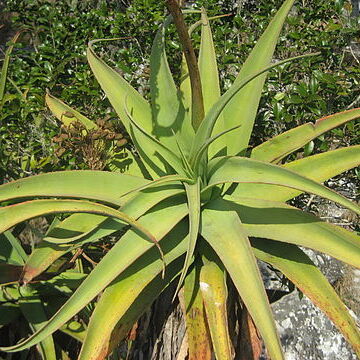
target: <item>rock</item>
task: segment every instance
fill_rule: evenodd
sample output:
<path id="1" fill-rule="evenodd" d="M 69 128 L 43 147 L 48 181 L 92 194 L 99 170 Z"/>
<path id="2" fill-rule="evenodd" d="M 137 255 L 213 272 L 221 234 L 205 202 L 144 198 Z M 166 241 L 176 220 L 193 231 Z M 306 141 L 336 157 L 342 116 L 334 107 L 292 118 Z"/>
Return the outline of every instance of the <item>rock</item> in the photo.
<path id="1" fill-rule="evenodd" d="M 352 0 L 352 16 L 356 17 L 360 15 L 360 1 L 358 0 Z"/>
<path id="2" fill-rule="evenodd" d="M 278 325 L 278 329 L 286 360 L 335 360 L 339 359 L 346 360 L 356 360 L 357 358 L 344 338 L 327 317 L 316 307 L 312 304 L 310 300 L 305 296 L 300 299 L 299 294 L 295 292 L 283 298 L 273 305 L 276 320 Z"/>

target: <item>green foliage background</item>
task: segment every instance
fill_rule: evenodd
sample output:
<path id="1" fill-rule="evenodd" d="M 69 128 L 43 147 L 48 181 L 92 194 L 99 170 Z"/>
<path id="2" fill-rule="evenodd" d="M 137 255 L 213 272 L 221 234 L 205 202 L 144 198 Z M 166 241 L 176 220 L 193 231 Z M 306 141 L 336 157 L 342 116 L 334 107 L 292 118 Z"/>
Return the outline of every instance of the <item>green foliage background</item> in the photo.
<path id="1" fill-rule="evenodd" d="M 0 117 L 1 125 L 0 170 L 2 179 L 16 178 L 34 173 L 59 169 L 85 168 L 84 164 L 80 162 L 68 151 L 60 159 L 55 156 L 52 138 L 59 133 L 59 126 L 46 108 L 44 102 L 45 89 L 94 120 L 106 117 L 116 121 L 116 117 L 108 101 L 103 95 L 86 61 L 85 52 L 87 43 L 90 39 L 116 37 L 132 37 L 109 43 L 103 48 L 103 52 L 125 77 L 143 93 L 148 93 L 148 60 L 155 32 L 163 17 L 164 5 L 158 1 L 141 0 L 112 2 L 92 1 L 8 0 L 3 12 L 11 18 L 11 28 L 15 31 L 21 29 L 25 30 L 12 55 L 4 104 Z M 351 6 L 349 1 L 336 0 L 307 1 L 297 1 L 288 19 L 276 51 L 276 58 L 280 59 L 308 52 L 321 51 L 322 56 L 291 63 L 272 71 L 265 87 L 253 141 L 254 145 L 289 128 L 347 108 L 359 106 L 360 87 L 359 44 L 359 18 L 351 17 Z M 230 14 L 212 23 L 213 31 L 223 87 L 228 89 L 241 64 L 269 21 L 269 15 L 282 4 L 280 0 L 240 1 L 225 1 L 204 0 L 191 3 L 193 7 L 203 6 L 208 9 L 209 15 Z M 360 142 L 359 124 L 353 122 L 318 139 L 305 149 L 305 154 Z M 171 68 L 177 74 L 179 59 L 175 56 L 178 45 L 174 33 L 170 31 L 168 47 Z M 4 39 L 6 35 L 5 29 L 1 30 L 0 37 Z M 194 33 L 195 42 L 199 40 L 199 34 Z"/>

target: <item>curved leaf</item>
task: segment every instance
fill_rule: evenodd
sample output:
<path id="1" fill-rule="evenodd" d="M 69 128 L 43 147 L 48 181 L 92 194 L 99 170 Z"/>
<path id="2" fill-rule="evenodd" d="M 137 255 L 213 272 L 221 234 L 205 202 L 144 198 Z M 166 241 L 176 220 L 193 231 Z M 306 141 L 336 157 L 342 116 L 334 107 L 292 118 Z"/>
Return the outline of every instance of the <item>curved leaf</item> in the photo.
<path id="1" fill-rule="evenodd" d="M 154 245 L 133 231 L 128 231 L 103 258 L 100 262 L 76 290 L 73 295 L 55 315 L 42 328 L 29 338 L 16 345 L 8 347 L 0 347 L 0 351 L 13 352 L 25 349 L 41 341 L 60 327 L 78 312 L 106 287 L 119 275 L 138 259 L 142 255 Z M 183 201 L 179 204 L 175 204 L 173 200 L 165 207 L 163 203 L 159 208 L 146 215 L 139 220 L 142 227 L 151 229 L 155 237 L 159 240 L 163 238 L 187 213 L 187 207 Z"/>
<path id="2" fill-rule="evenodd" d="M 167 175 L 147 183 L 139 188 L 133 189 L 121 196 L 127 197 L 130 194 L 146 190 L 151 190 L 155 186 L 171 183 L 178 182 L 183 182 L 187 184 L 192 184 L 196 183 L 193 180 L 182 175 Z"/>
<path id="3" fill-rule="evenodd" d="M 28 257 L 23 248 L 20 241 L 9 231 L 5 231 L 4 233 L 0 234 L 0 263 L 3 262 L 7 264 L 18 265 L 22 266 L 27 261 Z"/>
<path id="4" fill-rule="evenodd" d="M 214 159 L 209 164 L 210 169 L 208 186 L 203 191 L 216 185 L 226 183 L 254 183 L 279 185 L 315 194 L 335 202 L 354 211 L 355 213 L 360 214 L 360 207 L 344 197 L 316 182 L 292 171 L 279 166 L 246 158 L 238 157 L 223 157 Z"/>
<path id="5" fill-rule="evenodd" d="M 24 267 L 21 275 L 20 280 L 23 283 L 28 283 L 44 271 L 58 259 L 63 255 L 72 250 L 77 248 L 72 244 L 60 244 L 58 245 L 53 243 L 41 242 L 34 250 L 30 255 L 29 258 Z"/>
<path id="6" fill-rule="evenodd" d="M 189 74 L 186 61 L 184 54 L 182 54 L 182 57 L 180 69 L 180 76 L 179 97 L 183 104 L 185 111 L 185 115 L 182 128 L 180 131 L 180 135 L 186 147 L 186 150 L 190 148 L 194 138 L 195 132 L 192 126 L 191 119 L 191 115 L 192 111 L 191 106 L 191 86 L 190 81 Z"/>
<path id="7" fill-rule="evenodd" d="M 102 295 L 96 306 L 89 323 L 87 335 L 81 351 L 79 359 L 89 360 L 103 357 L 111 351 L 114 346 L 125 337 L 133 324 L 147 309 L 163 290 L 180 271 L 182 262 L 181 255 L 185 253 L 186 249 L 186 241 L 183 240 L 187 233 L 186 223 L 180 222 L 166 237 L 169 241 L 164 241 L 164 246 L 165 259 L 167 266 L 164 280 L 159 276 L 162 271 L 162 264 L 155 249 L 151 249 L 142 256 L 137 262 L 130 266 L 108 286 Z"/>
<path id="8" fill-rule="evenodd" d="M 360 333 L 356 323 L 335 291 L 326 278 L 312 262 L 305 253 L 296 246 L 267 240 L 257 239 L 251 240 L 255 256 L 261 260 L 270 264 L 282 272 L 288 278 L 316 305 L 330 318 L 343 334 L 346 338 L 348 342 L 352 345 L 358 356 L 360 356 Z"/>
<path id="9" fill-rule="evenodd" d="M 73 213 L 78 212 L 89 213 L 112 217 L 124 222 L 140 232 L 146 237 L 158 246 L 156 238 L 145 228 L 140 225 L 137 221 L 124 213 L 104 205 L 80 200 L 49 200 L 46 199 L 42 200 L 34 200 L 21 203 L 0 208 L 0 232 L 5 231 L 17 224 L 26 220 L 36 217 L 54 213 Z M 162 255 L 160 247 L 159 250 Z"/>
<path id="10" fill-rule="evenodd" d="M 195 172 L 199 174 L 200 172 L 201 165 L 201 161 L 205 153 L 211 144 L 218 140 L 220 138 L 227 133 L 232 131 L 241 126 L 236 126 L 238 127 L 231 128 L 224 131 L 209 138 L 202 146 L 198 151 L 194 158 L 193 163 L 193 167 Z"/>
<path id="11" fill-rule="evenodd" d="M 66 253 L 86 243 L 95 241 L 122 229 L 127 225 L 113 218 L 106 218 L 98 215 L 88 214 L 74 214 L 55 226 L 47 233 L 45 238 L 35 249 L 30 256 L 24 268 L 22 278 L 26 283 L 44 271 L 57 259 Z M 158 187 L 155 192 L 141 192 L 135 197 L 129 200 L 122 208 L 125 213 L 136 219 L 145 213 L 158 203 L 166 199 L 183 192 L 182 187 L 171 185 Z M 62 239 L 70 236 L 72 241 L 78 239 L 76 243 L 60 244 L 57 245 L 46 241 L 50 236 L 54 241 L 58 238 Z"/>
<path id="12" fill-rule="evenodd" d="M 49 242 L 62 243 L 70 243 L 88 237 L 87 242 L 97 239 L 92 235 L 103 237 L 109 235 L 114 231 L 117 231 L 124 227 L 124 224 L 120 221 L 102 216 L 91 214 L 74 214 L 52 228 L 42 240 Z M 145 190 L 140 192 L 124 204 L 121 208 L 121 212 L 125 213 L 135 219 L 141 216 L 157 204 L 166 199 L 184 192 L 184 189 L 178 185 L 163 185 L 155 187 L 150 190 Z"/>
<path id="13" fill-rule="evenodd" d="M 121 198 L 124 194 L 132 190 L 149 183 L 149 181 L 142 178 L 129 175 L 102 171 L 86 170 L 79 170 L 75 171 L 64 171 L 42 174 L 29 177 L 7 183 L 0 186 L 0 202 L 12 199 L 35 197 L 66 197 L 83 198 L 101 201 L 120 206 L 127 200 L 125 197 Z"/>
<path id="14" fill-rule="evenodd" d="M 176 154 L 169 148 L 157 139 L 136 123 L 131 115 L 128 110 L 125 103 L 125 111 L 128 118 L 132 126 L 131 128 L 134 132 L 134 128 L 141 132 L 151 143 L 153 148 L 153 151 L 159 154 L 165 160 L 167 164 L 179 173 L 184 173 L 179 156 Z M 176 146 L 176 142 L 172 141 L 173 145 Z"/>
<path id="15" fill-rule="evenodd" d="M 252 317 L 263 338 L 271 359 L 275 360 L 283 358 L 280 342 L 277 333 L 275 324 L 259 270 L 244 228 L 236 212 L 228 208 L 226 202 L 219 199 L 207 204 L 206 208 L 202 211 L 202 221 L 201 234 L 214 250 L 221 260 L 226 270 L 232 279 L 244 303 Z"/>
<path id="16" fill-rule="evenodd" d="M 266 238 L 294 244 L 310 248 L 327 254 L 356 267 L 360 267 L 360 237 L 355 234 L 344 229 L 322 221 L 313 215 L 307 213 L 282 203 L 257 199 L 226 197 L 225 199 L 230 200 L 228 206 L 239 214 L 243 223 L 244 228 L 248 236 Z"/>
<path id="17" fill-rule="evenodd" d="M 123 79 L 121 75 L 105 63 L 95 52 L 93 48 L 93 44 L 102 41 L 111 41 L 116 39 L 100 39 L 89 42 L 87 52 L 88 61 L 95 76 L 114 107 L 127 131 L 130 131 L 129 123 L 126 118 L 124 110 L 124 100 L 126 96 L 128 98 L 129 106 L 134 112 L 133 115 L 145 130 L 151 132 L 152 128 L 152 121 L 150 105 L 148 103 L 127 81 Z"/>
<path id="18" fill-rule="evenodd" d="M 89 43 L 87 51 L 87 56 L 91 69 L 118 115 L 120 119 L 127 131 L 132 137 L 132 139 L 137 148 L 141 157 L 148 166 L 147 169 L 152 177 L 160 176 L 165 174 L 165 168 L 163 162 L 154 154 L 154 150 L 151 142 L 146 136 L 136 129 L 132 132 L 131 125 L 127 117 L 125 110 L 125 98 L 127 98 L 128 105 L 131 115 L 147 132 L 152 133 L 152 117 L 150 105 L 131 85 L 122 78 L 120 74 L 107 65 L 95 52 L 93 48 L 93 43 L 103 41 L 107 39 L 100 39 Z"/>
<path id="19" fill-rule="evenodd" d="M 348 110 L 318 119 L 315 123 L 307 123 L 279 135 L 263 143 L 252 150 L 251 157 L 259 160 L 271 162 L 278 162 L 287 155 L 300 148 L 309 142 L 327 131 L 328 131 L 347 122 L 360 117 L 360 108 Z"/>
<path id="20" fill-rule="evenodd" d="M 283 167 L 318 182 L 322 182 L 345 171 L 360 165 L 360 145 L 342 148 L 307 157 L 284 164 Z M 260 184 L 253 184 L 247 183 L 236 187 L 232 194 L 237 196 L 252 197 L 267 200 L 282 201 L 286 201 L 301 194 L 301 191 L 274 185 Z"/>
<path id="21" fill-rule="evenodd" d="M 190 154 L 190 160 L 192 162 L 198 151 L 209 138 L 210 138 L 217 120 L 222 112 L 226 106 L 235 96 L 238 92 L 250 83 L 255 80 L 264 73 L 268 71 L 285 63 L 298 59 L 311 56 L 315 56 L 320 53 L 314 53 L 312 54 L 307 54 L 286 59 L 278 62 L 274 64 L 268 66 L 249 76 L 245 78 L 241 81 L 235 84 L 224 94 L 221 97 L 212 107 L 206 115 L 204 119 L 201 123 L 196 133 L 192 146 Z M 234 126 L 242 126 L 242 124 L 237 124 Z M 239 142 L 237 139 L 237 143 Z"/>
<path id="22" fill-rule="evenodd" d="M 211 30 L 208 25 L 210 20 L 217 19 L 226 15 L 215 16 L 210 18 L 204 17 L 205 13 L 204 10 L 200 11 L 204 20 L 199 20 L 190 26 L 188 31 L 190 37 L 196 28 L 204 24 L 202 28 L 202 35 L 198 63 L 201 80 L 203 94 L 205 94 L 204 100 L 205 112 L 206 113 L 210 102 L 207 96 L 213 96 L 212 92 L 208 92 L 209 89 L 217 89 L 212 86 L 217 86 L 215 82 L 216 78 L 213 73 L 205 75 L 204 72 L 206 69 L 206 63 L 214 65 L 214 57 Z M 190 117 L 191 111 L 191 87 L 188 69 L 184 54 L 182 56 L 180 73 L 181 71 L 180 79 L 179 96 L 185 108 L 185 117 L 183 122 L 183 126 L 181 130 L 181 138 L 186 146 L 190 149 L 194 136 L 194 130 L 192 126 Z M 211 83 L 208 88 L 203 85 L 208 82 L 207 75 L 211 75 Z M 186 13 L 184 9 L 182 13 Z"/>

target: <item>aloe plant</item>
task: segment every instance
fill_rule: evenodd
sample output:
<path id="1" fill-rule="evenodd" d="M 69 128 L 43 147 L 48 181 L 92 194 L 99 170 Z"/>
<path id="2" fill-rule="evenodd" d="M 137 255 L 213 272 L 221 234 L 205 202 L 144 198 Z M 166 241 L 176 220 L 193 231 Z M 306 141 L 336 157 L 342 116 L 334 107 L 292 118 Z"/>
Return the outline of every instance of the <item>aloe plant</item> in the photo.
<path id="1" fill-rule="evenodd" d="M 151 54 L 150 103 L 146 100 L 95 53 L 94 42 L 89 43 L 87 55 L 92 71 L 111 102 L 137 150 L 126 173 L 116 172 L 116 162 L 112 167 L 113 172 L 95 171 L 50 172 L 1 185 L 0 200 L 7 203 L 0 210 L 0 230 L 5 231 L 16 224 L 33 217 L 53 213 L 73 213 L 51 229 L 25 263 L 21 281 L 27 283 L 44 271 L 56 259 L 68 252 L 122 230 L 118 240 L 56 314 L 30 337 L 11 347 L 1 347 L 0 351 L 21 351 L 42 341 L 68 321 L 97 296 L 101 294 L 90 320 L 79 359 L 104 359 L 126 335 L 136 321 L 169 284 L 175 282 L 183 302 L 187 325 L 189 359 L 210 359 L 214 352 L 216 359 L 232 359 L 234 355 L 227 320 L 227 280 L 231 279 L 248 314 L 247 322 L 258 329 L 271 359 L 284 359 L 269 302 L 256 260 L 260 259 L 278 269 L 327 314 L 360 356 L 360 332 L 342 301 L 325 278 L 299 246 L 315 249 L 357 267 L 360 263 L 360 236 L 326 222 L 285 203 L 303 192 L 319 195 L 360 214 L 358 205 L 322 185 L 325 180 L 360 164 L 360 145 L 344 148 L 286 163 L 286 157 L 323 133 L 360 116 L 359 108 L 321 118 L 315 123 L 307 123 L 275 137 L 248 151 L 249 141 L 267 71 L 294 58 L 271 63 L 276 42 L 293 0 L 285 1 L 250 54 L 231 88 L 221 95 L 214 47 L 209 19 L 204 9 L 200 11 L 201 19 L 186 32 L 181 12 L 174 1 L 167 2 L 175 21 L 186 56 L 182 62 L 181 84 L 175 84 L 167 60 L 165 49 L 165 30 L 172 18 L 167 18 L 155 37 Z M 49 94 L 46 103 L 62 122 L 81 121 L 86 128 L 96 128 L 95 123 Z M 198 64 L 195 60 L 189 35 L 197 26 L 201 26 L 201 41 Z"/>

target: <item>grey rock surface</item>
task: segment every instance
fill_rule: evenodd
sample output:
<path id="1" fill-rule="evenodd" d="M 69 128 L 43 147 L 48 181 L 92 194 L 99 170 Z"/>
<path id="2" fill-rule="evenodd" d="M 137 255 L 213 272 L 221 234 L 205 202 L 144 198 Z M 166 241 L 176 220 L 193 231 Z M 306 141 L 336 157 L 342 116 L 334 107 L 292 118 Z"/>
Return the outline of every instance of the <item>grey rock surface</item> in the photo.
<path id="1" fill-rule="evenodd" d="M 346 360 L 356 360 L 357 358 L 350 347 L 346 342 L 344 338 L 327 317 L 304 296 L 301 300 L 296 291 L 276 303 L 273 307 L 286 360 L 335 360 L 339 359 Z"/>

